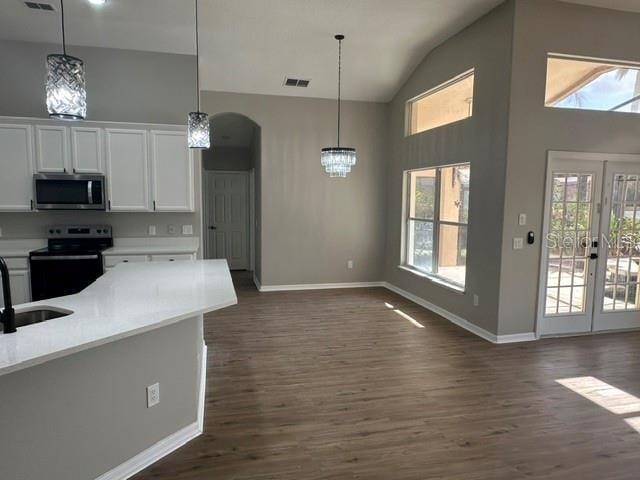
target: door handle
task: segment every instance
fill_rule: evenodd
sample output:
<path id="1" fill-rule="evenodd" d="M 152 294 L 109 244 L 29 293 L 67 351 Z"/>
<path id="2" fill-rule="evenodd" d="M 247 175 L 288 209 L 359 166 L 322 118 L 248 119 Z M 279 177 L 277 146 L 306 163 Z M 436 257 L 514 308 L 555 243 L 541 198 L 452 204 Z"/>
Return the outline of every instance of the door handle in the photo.
<path id="1" fill-rule="evenodd" d="M 594 260 L 598 258 L 598 254 L 596 253 L 591 253 L 590 255 L 590 259 Z"/>
<path id="2" fill-rule="evenodd" d="M 209 226 L 208 228 L 211 230 L 216 230 L 216 227 L 214 226 Z"/>

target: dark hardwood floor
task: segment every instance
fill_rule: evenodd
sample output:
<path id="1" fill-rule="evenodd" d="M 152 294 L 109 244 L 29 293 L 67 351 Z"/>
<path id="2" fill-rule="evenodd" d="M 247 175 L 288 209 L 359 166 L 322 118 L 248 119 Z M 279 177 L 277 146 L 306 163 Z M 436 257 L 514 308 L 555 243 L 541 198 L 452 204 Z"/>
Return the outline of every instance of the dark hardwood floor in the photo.
<path id="1" fill-rule="evenodd" d="M 205 434 L 133 478 L 137 479 L 291 480 L 344 479 L 391 480 L 409 479 L 494 480 L 545 479 L 615 480 L 640 478 L 640 434 L 625 421 L 640 416 L 640 403 L 635 409 L 633 396 L 640 397 L 640 332 L 547 340 L 517 345 L 493 345 L 383 288 L 315 291 L 258 293 L 245 276 L 235 275 L 240 304 L 206 317 L 205 334 L 209 348 Z M 603 401 L 627 405 L 626 414 L 613 413 L 555 380 L 591 376 L 612 387 L 586 393 Z M 399 309 L 426 328 L 418 327 L 393 310 Z"/>

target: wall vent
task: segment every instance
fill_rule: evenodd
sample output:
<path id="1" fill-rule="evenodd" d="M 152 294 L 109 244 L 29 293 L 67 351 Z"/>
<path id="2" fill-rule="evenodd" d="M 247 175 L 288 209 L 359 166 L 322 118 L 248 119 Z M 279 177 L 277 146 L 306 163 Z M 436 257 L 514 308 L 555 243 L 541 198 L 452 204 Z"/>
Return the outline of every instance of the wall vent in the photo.
<path id="1" fill-rule="evenodd" d="M 298 79 L 289 77 L 285 77 L 284 86 L 297 87 L 301 87 L 305 88 L 309 86 L 310 80 L 308 79 Z"/>
<path id="2" fill-rule="evenodd" d="M 49 3 L 33 2 L 29 1 L 25 1 L 24 3 L 28 8 L 36 10 L 50 11 L 54 11 L 56 10 L 55 6 Z"/>

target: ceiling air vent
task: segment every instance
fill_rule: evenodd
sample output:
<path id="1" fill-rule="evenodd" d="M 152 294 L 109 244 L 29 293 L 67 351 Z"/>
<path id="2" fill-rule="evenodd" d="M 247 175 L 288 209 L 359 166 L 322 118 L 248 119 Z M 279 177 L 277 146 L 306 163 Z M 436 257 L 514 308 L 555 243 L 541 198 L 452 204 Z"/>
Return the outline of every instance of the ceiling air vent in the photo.
<path id="1" fill-rule="evenodd" d="M 51 11 L 55 11 L 56 9 L 54 5 L 47 3 L 35 2 L 25 1 L 24 3 L 28 8 L 36 10 Z"/>
<path id="2" fill-rule="evenodd" d="M 284 85 L 286 86 L 295 87 L 301 87 L 305 88 L 309 86 L 310 80 L 306 79 L 299 79 L 287 77 L 285 77 Z"/>

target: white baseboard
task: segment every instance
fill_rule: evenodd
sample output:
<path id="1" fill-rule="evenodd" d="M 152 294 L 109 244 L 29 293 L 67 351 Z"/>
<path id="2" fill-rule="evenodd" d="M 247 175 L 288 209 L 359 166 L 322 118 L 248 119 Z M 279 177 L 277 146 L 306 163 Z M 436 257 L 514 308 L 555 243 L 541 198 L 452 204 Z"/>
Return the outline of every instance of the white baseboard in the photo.
<path id="1" fill-rule="evenodd" d="M 258 287 L 260 292 L 288 291 L 307 290 L 333 289 L 356 288 L 379 287 L 384 287 L 386 283 L 381 281 L 379 282 L 358 282 L 336 283 L 308 284 L 277 285 L 263 285 Z"/>
<path id="2" fill-rule="evenodd" d="M 460 327 L 494 344 L 501 344 L 531 341 L 537 339 L 535 333 L 529 333 L 506 335 L 497 335 L 486 330 L 442 308 L 390 283 L 386 282 L 384 286 L 388 289 L 421 306 L 439 315 Z"/>
<path id="3" fill-rule="evenodd" d="M 95 480 L 126 480 L 184 445 L 195 438 L 202 434 L 203 430 L 206 386 L 206 376 L 207 346 L 203 343 L 201 354 L 201 366 L 200 385 L 198 403 L 197 421 L 188 425 L 176 432 L 158 442 L 147 449 L 111 470 L 100 476 Z"/>

